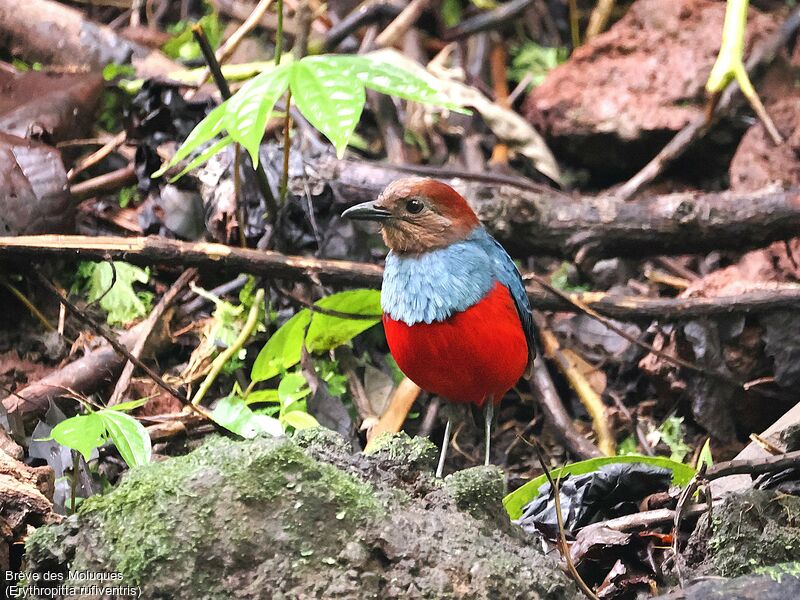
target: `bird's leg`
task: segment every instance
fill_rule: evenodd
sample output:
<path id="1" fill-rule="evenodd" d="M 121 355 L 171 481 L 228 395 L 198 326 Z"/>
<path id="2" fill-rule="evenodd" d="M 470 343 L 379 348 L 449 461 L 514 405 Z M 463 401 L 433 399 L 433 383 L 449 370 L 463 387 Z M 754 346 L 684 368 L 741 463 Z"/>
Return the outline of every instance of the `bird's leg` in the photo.
<path id="1" fill-rule="evenodd" d="M 438 463 L 436 473 L 436 478 L 441 478 L 443 475 L 443 471 L 448 448 L 450 440 L 451 424 L 451 418 L 448 416 L 445 428 L 444 436 L 442 444 Z"/>
<path id="2" fill-rule="evenodd" d="M 491 432 L 492 423 L 494 414 L 493 396 L 488 396 L 485 412 L 485 457 L 484 466 L 489 466 L 490 462 Z"/>

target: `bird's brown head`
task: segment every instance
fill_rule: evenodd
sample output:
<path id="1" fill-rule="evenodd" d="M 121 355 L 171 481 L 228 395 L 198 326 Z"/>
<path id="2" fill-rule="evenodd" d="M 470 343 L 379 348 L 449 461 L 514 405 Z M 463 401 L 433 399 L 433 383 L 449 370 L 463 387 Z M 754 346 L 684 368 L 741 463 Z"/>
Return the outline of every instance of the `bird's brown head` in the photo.
<path id="1" fill-rule="evenodd" d="M 413 177 L 398 180 L 388 185 L 375 201 L 359 204 L 345 211 L 342 216 L 353 219 L 377 221 L 381 223 L 383 239 L 392 251 L 402 254 L 417 254 L 444 247 L 464 239 L 481 223 L 464 198 L 451 187 L 437 180 Z"/>

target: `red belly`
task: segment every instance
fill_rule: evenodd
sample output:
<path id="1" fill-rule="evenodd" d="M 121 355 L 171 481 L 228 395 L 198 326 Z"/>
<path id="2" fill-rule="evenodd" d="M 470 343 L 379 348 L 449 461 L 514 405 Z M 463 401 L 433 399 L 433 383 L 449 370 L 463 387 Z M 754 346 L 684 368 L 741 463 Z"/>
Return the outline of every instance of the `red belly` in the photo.
<path id="1" fill-rule="evenodd" d="M 498 404 L 506 392 L 515 385 L 524 372 L 528 361 L 527 342 L 512 298 L 507 288 L 497 282 L 494 288 L 478 303 L 444 321 L 429 324 L 419 323 L 411 326 L 384 315 L 383 320 L 388 344 L 392 354 L 403 373 L 423 389 L 441 396 L 453 402 L 470 403 L 482 406 L 489 395 Z"/>

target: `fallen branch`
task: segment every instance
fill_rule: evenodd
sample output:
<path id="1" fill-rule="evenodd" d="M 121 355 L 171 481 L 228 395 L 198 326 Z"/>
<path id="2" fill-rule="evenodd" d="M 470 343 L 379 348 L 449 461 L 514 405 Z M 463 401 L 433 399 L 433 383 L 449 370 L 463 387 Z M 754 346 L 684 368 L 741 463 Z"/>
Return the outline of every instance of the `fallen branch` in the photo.
<path id="1" fill-rule="evenodd" d="M 32 262 L 57 259 L 74 260 L 122 260 L 145 266 L 162 265 L 205 268 L 235 274 L 244 272 L 276 279 L 320 281 L 326 285 L 380 287 L 383 273 L 381 266 L 353 261 L 317 259 L 312 257 L 289 256 L 276 252 L 236 248 L 218 244 L 184 242 L 157 237 L 134 238 L 44 235 L 36 236 L 0 237 L 0 260 L 19 263 L 26 270 Z M 800 308 L 800 286 L 789 286 L 777 289 L 764 289 L 739 295 L 710 298 L 653 298 L 638 296 L 616 296 L 598 292 L 566 295 L 572 302 L 534 284 L 529 284 L 527 290 L 533 304 L 539 310 L 575 312 L 575 304 L 586 306 L 607 317 L 622 321 L 671 321 L 725 314 L 746 314 Z"/>
<path id="2" fill-rule="evenodd" d="M 35 60 L 52 65 L 83 66 L 99 71 L 108 64 L 133 64 L 139 77 L 162 77 L 184 69 L 161 52 L 146 48 L 124 38 L 108 27 L 91 21 L 81 11 L 50 0 L 28 0 L 22 3 L 12 0 L 0 0 L 0 47 L 13 49 L 13 53 L 31 61 Z"/>
<path id="3" fill-rule="evenodd" d="M 502 178 L 487 174 L 478 176 L 463 172 L 352 161 L 323 157 L 309 170 L 308 186 L 328 184 L 350 203 L 373 200 L 388 183 L 411 174 L 432 176 L 448 182 L 468 199 L 489 231 L 515 256 L 547 255 L 579 260 L 615 256 L 634 258 L 667 254 L 687 254 L 726 249 L 741 251 L 796 236 L 800 228 L 800 189 L 782 190 L 772 186 L 755 192 L 679 193 L 657 196 L 634 202 L 608 197 L 573 197 L 535 183 L 512 177 Z M 299 180 L 291 185 L 291 189 L 301 189 Z"/>

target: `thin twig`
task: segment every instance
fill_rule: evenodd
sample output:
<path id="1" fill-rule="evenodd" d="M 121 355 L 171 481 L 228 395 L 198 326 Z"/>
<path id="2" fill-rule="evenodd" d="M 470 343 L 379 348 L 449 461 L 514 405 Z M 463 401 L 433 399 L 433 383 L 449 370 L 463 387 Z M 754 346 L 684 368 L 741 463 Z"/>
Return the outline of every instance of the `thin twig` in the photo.
<path id="1" fill-rule="evenodd" d="M 245 37 L 248 34 L 259 25 L 261 19 L 266 13 L 274 0 L 260 0 L 248 17 L 237 30 L 232 33 L 219 48 L 215 54 L 218 64 L 224 64 L 228 60 Z M 209 65 L 202 74 L 198 83 L 198 88 L 204 84 L 211 74 L 211 69 Z"/>
<path id="2" fill-rule="evenodd" d="M 556 516 L 559 536 L 557 545 L 562 556 L 573 579 L 584 594 L 591 600 L 600 600 L 586 583 L 578 572 L 571 555 L 570 549 L 567 542 L 560 500 L 560 484 L 561 470 L 557 481 L 554 481 L 547 465 L 541 448 L 538 442 L 534 442 L 534 446 L 541 466 L 551 487 L 553 493 L 554 505 Z"/>
<path id="3" fill-rule="evenodd" d="M 653 345 L 643 341 L 618 326 L 609 319 L 571 295 L 565 293 L 552 285 L 544 278 L 533 274 L 527 275 L 543 287 L 571 304 L 582 312 L 593 318 L 624 339 L 647 350 L 660 358 L 677 366 L 683 367 L 727 382 L 738 387 L 742 387 L 742 382 L 729 375 L 708 369 L 657 349 Z"/>
<path id="4" fill-rule="evenodd" d="M 209 44 L 201 26 L 198 24 L 192 27 L 192 31 L 200 47 L 207 64 L 223 99 L 228 100 L 231 96 L 231 91 L 229 86 L 222 73 L 220 65 Z M 278 206 L 272 193 L 263 163 L 259 161 L 258 165 L 254 168 L 259 189 L 265 201 L 267 209 L 267 216 L 273 224 L 276 222 L 278 214 Z M 280 5 L 283 0 L 278 0 Z"/>
<path id="5" fill-rule="evenodd" d="M 379 48 L 392 46 L 400 40 L 400 39 L 419 18 L 424 10 L 428 7 L 430 0 L 412 0 L 395 19 L 375 38 L 374 45 Z"/>
<path id="6" fill-rule="evenodd" d="M 615 5 L 615 0 L 598 0 L 597 4 L 591 13 L 589 21 L 585 34 L 585 38 L 587 41 L 598 35 L 604 30 L 610 19 Z"/>
<path id="7" fill-rule="evenodd" d="M 152 309 L 145 322 L 145 329 L 131 350 L 133 356 L 140 358 L 153 329 L 164 313 L 183 289 L 197 274 L 197 269 L 191 267 L 183 273 L 163 295 L 156 306 Z M 107 405 L 112 406 L 120 403 L 129 385 L 135 365 L 130 361 L 125 364 L 122 372 L 108 401 Z"/>
<path id="8" fill-rule="evenodd" d="M 40 323 L 49 331 L 55 331 L 56 329 L 39 309 L 17 288 L 8 281 L 4 276 L 0 276 L 0 283 L 19 300 Z"/>
<path id="9" fill-rule="evenodd" d="M 193 406 L 197 407 L 219 375 L 226 363 L 237 354 L 249 339 L 258 322 L 259 311 L 261 310 L 264 299 L 264 289 L 259 289 L 256 293 L 246 321 L 240 333 L 232 344 L 217 356 L 212 363 L 210 371 L 196 393 L 191 402 Z"/>
<path id="10" fill-rule="evenodd" d="M 589 382 L 573 362 L 562 349 L 554 333 L 550 330 L 541 314 L 537 311 L 534 316 L 540 335 L 545 356 L 554 362 L 567 380 L 592 420 L 593 428 L 597 436 L 597 443 L 601 452 L 608 456 L 616 455 L 616 443 L 606 416 L 606 408 L 599 394 L 594 390 Z"/>
<path id="11" fill-rule="evenodd" d="M 164 381 L 158 374 L 136 357 L 132 355 L 130 351 L 117 341 L 116 336 L 105 327 L 95 322 L 87 316 L 70 301 L 38 270 L 35 266 L 32 271 L 42 284 L 57 297 L 70 313 L 105 339 L 114 350 L 141 369 L 159 386 L 185 405 L 190 406 L 189 399 L 178 390 Z M 194 410 L 203 416 L 209 418 L 208 413 L 201 408 L 194 407 Z"/>

